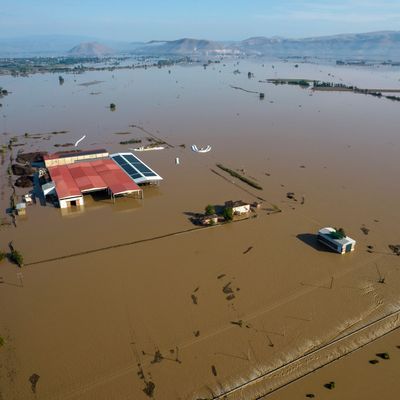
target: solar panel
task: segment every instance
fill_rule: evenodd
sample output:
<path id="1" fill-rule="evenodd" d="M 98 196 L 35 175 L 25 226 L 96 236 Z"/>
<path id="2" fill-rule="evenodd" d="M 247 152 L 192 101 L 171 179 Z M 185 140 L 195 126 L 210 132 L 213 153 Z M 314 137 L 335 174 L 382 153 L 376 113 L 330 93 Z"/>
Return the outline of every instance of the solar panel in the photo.
<path id="1" fill-rule="evenodd" d="M 139 159 L 131 153 L 119 153 L 110 156 L 130 177 L 134 180 L 139 183 L 162 180 L 156 173 L 147 166 Z"/>
<path id="2" fill-rule="evenodd" d="M 118 164 L 122 166 L 127 164 L 127 161 L 122 157 L 118 155 L 112 158 L 118 163 Z"/>

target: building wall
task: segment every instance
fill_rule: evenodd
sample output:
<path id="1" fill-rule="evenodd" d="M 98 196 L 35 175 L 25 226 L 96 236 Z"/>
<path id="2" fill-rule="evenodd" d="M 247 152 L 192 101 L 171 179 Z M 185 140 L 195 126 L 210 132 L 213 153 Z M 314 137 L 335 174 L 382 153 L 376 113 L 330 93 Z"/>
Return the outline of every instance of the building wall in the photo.
<path id="1" fill-rule="evenodd" d="M 76 205 L 78 206 L 82 206 L 84 205 L 84 201 L 83 196 L 80 196 L 80 197 L 65 199 L 61 199 L 59 200 L 60 208 L 64 208 L 71 207 L 71 203 L 72 201 L 76 201 Z"/>
<path id="2" fill-rule="evenodd" d="M 48 167 L 54 166 L 71 164 L 79 161 L 90 160 L 101 158 L 107 158 L 109 155 L 108 151 L 107 153 L 100 153 L 85 155 L 79 155 L 68 157 L 53 159 L 45 160 L 45 166 Z"/>
<path id="3" fill-rule="evenodd" d="M 238 207 L 234 207 L 233 210 L 234 214 L 242 214 L 249 213 L 250 211 L 250 205 L 245 205 Z"/>

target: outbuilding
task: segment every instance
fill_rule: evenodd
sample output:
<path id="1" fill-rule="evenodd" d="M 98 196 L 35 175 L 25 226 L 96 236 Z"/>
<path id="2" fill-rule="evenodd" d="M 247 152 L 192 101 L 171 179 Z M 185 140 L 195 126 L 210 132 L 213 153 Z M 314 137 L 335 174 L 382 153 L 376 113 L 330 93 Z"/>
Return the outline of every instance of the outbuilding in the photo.
<path id="1" fill-rule="evenodd" d="M 236 201 L 229 201 L 225 202 L 225 208 L 232 209 L 233 214 L 236 215 L 241 215 L 248 214 L 250 211 L 250 204 L 244 202 L 240 200 Z"/>
<path id="2" fill-rule="evenodd" d="M 326 227 L 319 230 L 317 237 L 318 241 L 338 253 L 343 254 L 351 252 L 355 250 L 356 241 L 353 239 L 343 234 L 335 229 L 331 227 Z"/>

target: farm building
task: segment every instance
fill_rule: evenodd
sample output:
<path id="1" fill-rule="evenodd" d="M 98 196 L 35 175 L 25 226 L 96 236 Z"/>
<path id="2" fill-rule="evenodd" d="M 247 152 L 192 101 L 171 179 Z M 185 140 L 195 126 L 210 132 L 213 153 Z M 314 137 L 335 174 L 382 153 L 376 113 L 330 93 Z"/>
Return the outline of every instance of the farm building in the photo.
<path id="1" fill-rule="evenodd" d="M 91 161 L 91 160 L 108 158 L 109 154 L 107 150 L 103 149 L 97 149 L 95 150 L 85 150 L 87 151 L 74 150 L 61 152 L 57 152 L 52 154 L 46 155 L 43 157 L 45 164 L 46 168 L 61 165 L 74 164 L 72 163 L 83 161 Z"/>
<path id="2" fill-rule="evenodd" d="M 214 225 L 218 223 L 219 218 L 217 214 L 212 214 L 214 215 L 205 215 L 201 217 L 200 217 L 199 221 L 201 225 Z"/>
<path id="3" fill-rule="evenodd" d="M 244 202 L 240 200 L 238 201 L 229 201 L 225 202 L 225 208 L 229 208 L 232 209 L 234 215 L 241 215 L 246 214 L 250 212 L 250 204 Z"/>
<path id="4" fill-rule="evenodd" d="M 317 237 L 318 241 L 333 250 L 341 254 L 343 254 L 354 251 L 355 247 L 356 241 L 349 237 L 342 234 L 335 229 L 330 227 L 326 227 L 319 230 Z"/>
<path id="5" fill-rule="evenodd" d="M 143 198 L 143 191 L 135 182 L 132 178 L 127 175 L 113 160 L 108 158 L 91 161 L 77 162 L 60 165 L 52 166 L 47 169 L 54 185 L 54 189 L 59 201 L 60 208 L 65 208 L 71 206 L 79 206 L 84 205 L 83 194 L 100 191 L 107 191 L 111 198 L 124 195 L 133 195 L 139 198 Z M 50 188 L 52 185 L 46 185 Z"/>

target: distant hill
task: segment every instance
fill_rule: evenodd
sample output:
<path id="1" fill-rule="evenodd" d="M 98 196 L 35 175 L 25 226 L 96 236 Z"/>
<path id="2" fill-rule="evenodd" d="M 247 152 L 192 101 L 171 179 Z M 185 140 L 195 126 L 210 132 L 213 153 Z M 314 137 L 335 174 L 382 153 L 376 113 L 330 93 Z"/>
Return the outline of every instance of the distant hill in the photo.
<path id="1" fill-rule="evenodd" d="M 370 33 L 350 34 L 294 39 L 279 37 L 254 37 L 241 41 L 220 42 L 211 40 L 184 38 L 170 41 L 163 40 L 151 41 L 146 43 L 129 41 L 114 41 L 78 36 L 58 35 L 36 36 L 13 38 L 0 38 L 0 57 L 60 56 L 66 55 L 80 57 L 84 56 L 101 57 L 113 54 L 153 55 L 157 56 L 180 55 L 210 56 L 214 55 L 231 54 L 256 55 L 274 57 L 304 56 L 339 59 L 343 58 L 389 60 L 400 61 L 400 31 L 383 31 Z"/>
<path id="2" fill-rule="evenodd" d="M 68 55 L 72 56 L 81 57 L 102 57 L 114 54 L 115 52 L 114 50 L 108 47 L 97 42 L 84 42 L 74 47 L 68 51 Z"/>
<path id="3" fill-rule="evenodd" d="M 152 41 L 147 43 L 143 46 L 136 48 L 134 52 L 140 53 L 144 53 L 156 55 L 193 55 L 200 54 L 204 55 L 209 54 L 222 54 L 230 52 L 231 50 L 223 44 L 214 41 L 199 39 L 184 38 L 179 40 L 169 41 Z"/>
<path id="4" fill-rule="evenodd" d="M 277 56 L 296 56 L 329 57 L 338 58 L 342 57 L 361 58 L 400 58 L 400 32 L 394 31 L 388 31 L 386 32 L 377 32 L 357 34 L 347 34 L 299 39 L 272 38 L 260 37 L 250 38 L 236 44 L 237 48 L 245 54 L 253 54 Z"/>

